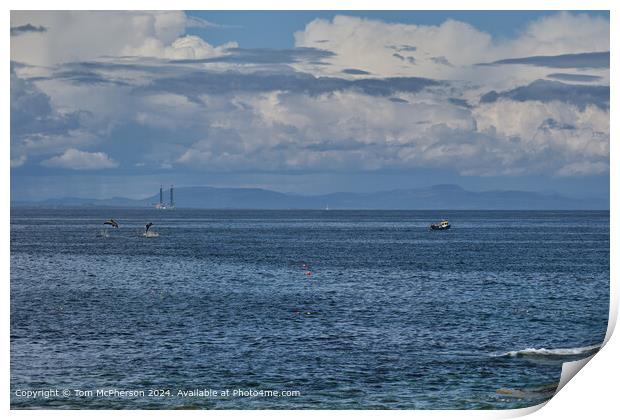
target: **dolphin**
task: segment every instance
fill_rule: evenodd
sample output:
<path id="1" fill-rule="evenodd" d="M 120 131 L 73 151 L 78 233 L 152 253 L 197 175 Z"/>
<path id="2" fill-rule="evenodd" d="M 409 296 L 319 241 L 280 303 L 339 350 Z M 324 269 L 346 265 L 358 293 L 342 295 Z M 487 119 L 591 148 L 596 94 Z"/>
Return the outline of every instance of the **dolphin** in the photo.
<path id="1" fill-rule="evenodd" d="M 107 225 L 109 225 L 115 228 L 118 228 L 119 226 L 118 222 L 117 222 L 113 219 L 111 219 L 106 221 L 102 224 Z"/>

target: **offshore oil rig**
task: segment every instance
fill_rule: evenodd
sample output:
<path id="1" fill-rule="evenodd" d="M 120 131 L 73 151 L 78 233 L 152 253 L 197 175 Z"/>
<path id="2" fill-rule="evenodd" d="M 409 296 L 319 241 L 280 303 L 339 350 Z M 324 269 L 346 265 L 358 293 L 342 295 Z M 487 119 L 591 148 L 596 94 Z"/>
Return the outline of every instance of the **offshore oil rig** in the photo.
<path id="1" fill-rule="evenodd" d="M 174 194 L 174 186 L 172 185 L 170 186 L 169 193 L 169 202 L 165 202 L 164 200 L 164 196 L 163 185 L 160 185 L 159 200 L 159 204 L 158 202 L 155 206 L 156 209 L 165 210 L 175 209 Z"/>

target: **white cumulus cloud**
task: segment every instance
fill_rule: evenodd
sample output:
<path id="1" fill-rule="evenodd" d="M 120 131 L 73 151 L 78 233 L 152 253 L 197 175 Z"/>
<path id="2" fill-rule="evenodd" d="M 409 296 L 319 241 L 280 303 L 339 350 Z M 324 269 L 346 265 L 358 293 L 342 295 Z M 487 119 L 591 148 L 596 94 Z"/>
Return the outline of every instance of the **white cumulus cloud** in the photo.
<path id="1" fill-rule="evenodd" d="M 72 148 L 66 150 L 63 154 L 53 157 L 42 162 L 42 166 L 78 170 L 93 170 L 114 168 L 119 165 L 113 159 L 109 158 L 107 154 L 103 152 L 86 152 Z"/>
<path id="2" fill-rule="evenodd" d="M 182 11 L 97 11 L 93 12 L 75 11 L 12 11 L 11 16 L 11 27 L 17 27 L 28 24 L 46 28 L 43 32 L 34 32 L 11 37 L 11 60 L 36 65 L 48 66 L 60 63 L 90 60 L 105 56 L 136 56 L 166 58 L 204 58 L 224 54 L 225 48 L 234 47 L 234 43 L 218 47 L 212 46 L 200 38 L 184 35 L 188 27 L 196 25 L 196 19 L 191 19 Z"/>
<path id="3" fill-rule="evenodd" d="M 324 48 L 337 54 L 328 60 L 331 66 L 317 66 L 312 69 L 332 75 L 348 68 L 354 68 L 370 72 L 376 76 L 417 76 L 478 81 L 488 81 L 490 72 L 500 72 L 495 77 L 506 77 L 507 69 L 480 69 L 476 64 L 508 58 L 541 55 L 556 55 L 609 50 L 609 21 L 601 17 L 562 12 L 532 22 L 515 38 L 495 39 L 489 34 L 467 23 L 449 19 L 438 25 L 423 25 L 392 23 L 358 17 L 339 15 L 330 20 L 318 19 L 311 22 L 301 31 L 295 32 L 295 46 L 300 47 Z M 528 77 L 531 81 L 543 72 L 539 69 L 527 69 L 534 74 Z"/>

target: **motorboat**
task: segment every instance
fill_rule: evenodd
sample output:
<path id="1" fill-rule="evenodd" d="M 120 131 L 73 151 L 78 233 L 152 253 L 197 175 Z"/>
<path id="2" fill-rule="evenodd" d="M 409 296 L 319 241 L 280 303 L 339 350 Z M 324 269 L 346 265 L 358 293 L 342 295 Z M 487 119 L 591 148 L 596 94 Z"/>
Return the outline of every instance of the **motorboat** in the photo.
<path id="1" fill-rule="evenodd" d="M 438 223 L 431 224 L 430 227 L 431 230 L 445 230 L 450 229 L 450 222 L 449 224 L 448 220 L 443 220 Z"/>

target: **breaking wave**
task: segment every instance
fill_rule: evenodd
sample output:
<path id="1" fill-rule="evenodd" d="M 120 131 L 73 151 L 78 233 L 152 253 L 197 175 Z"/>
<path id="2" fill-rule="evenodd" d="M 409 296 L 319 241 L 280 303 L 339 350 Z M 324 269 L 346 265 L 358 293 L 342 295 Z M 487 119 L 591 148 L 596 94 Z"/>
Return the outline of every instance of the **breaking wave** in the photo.
<path id="1" fill-rule="evenodd" d="M 599 345 L 570 348 L 550 349 L 542 348 L 537 349 L 535 348 L 531 348 L 503 353 L 498 355 L 500 357 L 526 357 L 557 358 L 581 356 L 588 356 L 598 351 L 601 346 Z"/>

